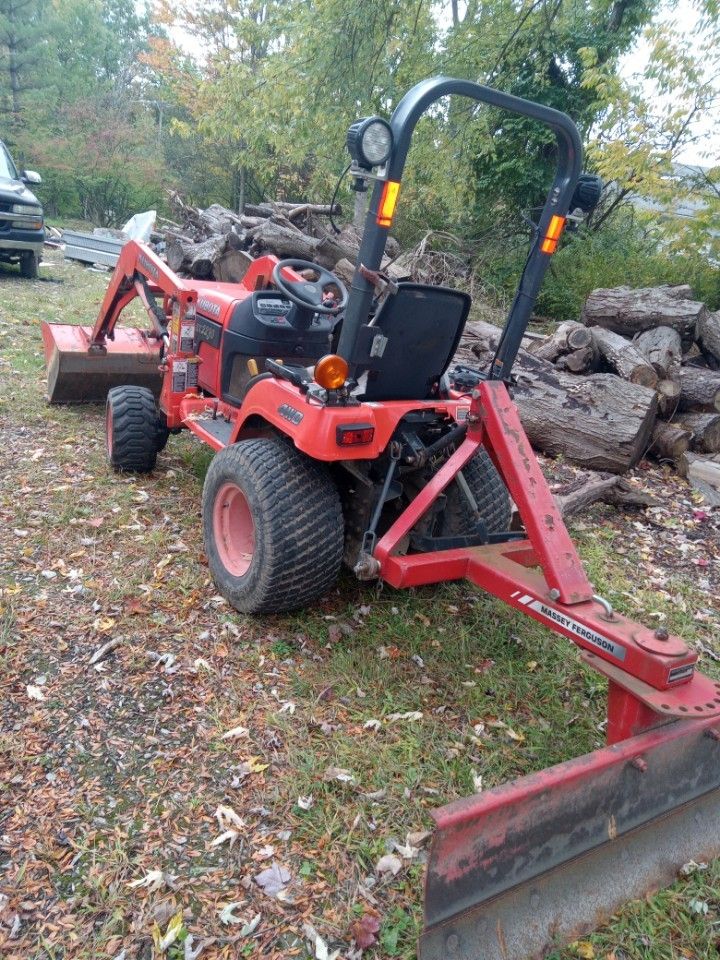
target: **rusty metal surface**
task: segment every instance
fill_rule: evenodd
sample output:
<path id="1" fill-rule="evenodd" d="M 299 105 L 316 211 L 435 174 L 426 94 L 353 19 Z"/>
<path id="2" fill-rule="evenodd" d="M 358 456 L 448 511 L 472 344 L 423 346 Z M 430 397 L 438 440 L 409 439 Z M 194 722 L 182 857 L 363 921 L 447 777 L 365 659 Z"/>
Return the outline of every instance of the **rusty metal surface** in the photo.
<path id="1" fill-rule="evenodd" d="M 624 901 L 672 879 L 675 870 L 686 861 L 720 854 L 720 745 L 714 720 L 671 724 L 443 808 L 433 814 L 437 824 L 426 877 L 425 904 L 426 931 L 420 956 L 425 960 L 443 957 L 467 960 L 515 960 L 543 955 L 557 936 L 562 942 L 596 926 Z"/>
<path id="2" fill-rule="evenodd" d="M 120 328 L 115 331 L 115 340 L 107 340 L 106 353 L 92 353 L 88 351 L 90 328 L 72 325 L 43 323 L 43 331 L 48 377 L 47 396 L 51 403 L 104 403 L 108 392 L 112 387 L 127 384 L 149 387 L 157 396 L 161 386 L 161 376 L 159 370 L 159 346 L 155 343 L 150 343 L 135 328 Z"/>
<path id="3" fill-rule="evenodd" d="M 509 891 L 489 902 L 481 904 L 462 915 L 423 932 L 418 954 L 420 960 L 537 960 L 554 949 L 601 925 L 627 901 L 641 897 L 673 882 L 680 867 L 690 860 L 703 861 L 720 855 L 720 791 L 716 790 L 692 803 L 582 857 Z"/>

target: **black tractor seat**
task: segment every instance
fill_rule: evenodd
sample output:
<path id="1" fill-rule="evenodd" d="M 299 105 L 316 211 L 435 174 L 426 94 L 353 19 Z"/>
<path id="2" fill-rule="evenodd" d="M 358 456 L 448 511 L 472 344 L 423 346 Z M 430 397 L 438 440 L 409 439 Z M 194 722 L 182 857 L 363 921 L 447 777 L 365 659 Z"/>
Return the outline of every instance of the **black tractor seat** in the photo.
<path id="1" fill-rule="evenodd" d="M 358 380 L 365 371 L 367 376 L 364 388 L 357 393 L 358 399 L 368 401 L 429 399 L 437 395 L 440 378 L 448 367 L 457 349 L 471 307 L 471 297 L 466 293 L 450 288 L 403 282 L 384 300 L 372 321 L 361 329 L 352 359 L 356 365 Z"/>

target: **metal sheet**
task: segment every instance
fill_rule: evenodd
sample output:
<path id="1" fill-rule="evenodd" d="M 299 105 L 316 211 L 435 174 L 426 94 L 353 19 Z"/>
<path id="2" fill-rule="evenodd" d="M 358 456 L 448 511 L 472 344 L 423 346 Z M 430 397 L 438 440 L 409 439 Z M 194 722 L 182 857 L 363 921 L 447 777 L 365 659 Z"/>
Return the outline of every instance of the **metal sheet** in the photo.
<path id="1" fill-rule="evenodd" d="M 434 815 L 438 826 L 428 864 L 425 897 L 426 928 L 420 950 L 421 960 L 522 960 L 534 958 L 602 923 L 623 903 L 672 881 L 682 863 L 720 855 L 720 736 L 710 720 L 672 724 L 440 809 Z"/>
<path id="2" fill-rule="evenodd" d="M 116 239 L 83 232 L 64 230 L 62 237 L 65 244 L 64 258 L 93 264 L 98 263 L 110 266 L 116 266 L 121 251 L 128 241 L 127 239 Z"/>

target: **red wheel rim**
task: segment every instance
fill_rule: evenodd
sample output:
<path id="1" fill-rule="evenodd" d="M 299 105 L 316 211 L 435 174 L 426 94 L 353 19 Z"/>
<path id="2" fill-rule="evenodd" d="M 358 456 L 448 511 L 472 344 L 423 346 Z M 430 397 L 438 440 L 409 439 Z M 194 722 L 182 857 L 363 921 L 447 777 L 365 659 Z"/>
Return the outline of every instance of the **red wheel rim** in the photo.
<path id="1" fill-rule="evenodd" d="M 246 498 L 239 486 L 231 482 L 226 482 L 220 487 L 214 501 L 212 521 L 214 541 L 221 563 L 232 576 L 240 577 L 246 574 L 252 562 L 255 545 L 254 525 L 250 509 Z"/>
<path id="2" fill-rule="evenodd" d="M 113 425 L 112 408 L 108 403 L 106 410 L 106 445 L 108 458 L 112 461 L 113 449 Z"/>

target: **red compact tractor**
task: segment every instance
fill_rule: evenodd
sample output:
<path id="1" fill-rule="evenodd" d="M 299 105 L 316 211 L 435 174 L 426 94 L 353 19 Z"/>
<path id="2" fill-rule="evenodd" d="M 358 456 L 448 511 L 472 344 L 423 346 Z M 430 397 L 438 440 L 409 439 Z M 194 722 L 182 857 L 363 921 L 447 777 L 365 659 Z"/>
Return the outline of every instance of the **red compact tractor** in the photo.
<path id="1" fill-rule="evenodd" d="M 434 78 L 417 85 L 401 101 L 389 123 L 375 116 L 352 125 L 348 137 L 353 176 L 374 183 L 355 275 L 349 293 L 339 278 L 316 264 L 267 256 L 254 261 L 240 285 L 178 279 L 144 244 L 130 242 L 123 250 L 94 328 L 44 324 L 50 402 L 107 401 L 108 459 L 117 470 L 150 471 L 169 434 L 187 428 L 216 451 L 203 490 L 203 528 L 210 568 L 220 591 L 238 610 L 252 614 L 283 611 L 312 603 L 333 585 L 344 560 L 361 579 L 379 579 L 397 588 L 465 578 L 580 646 L 584 663 L 608 678 L 607 747 L 440 809 L 427 872 L 421 960 L 516 960 L 537 956 L 597 925 L 624 902 L 670 881 L 682 863 L 720 855 L 720 685 L 696 670 L 697 655 L 681 638 L 631 622 L 593 591 L 508 394 L 511 370 L 542 280 L 569 214 L 591 209 L 599 186 L 581 173 L 581 143 L 574 123 L 561 112 L 463 80 Z M 558 165 L 492 367 L 488 371 L 448 370 L 471 305 L 467 293 L 415 283 L 388 284 L 377 297 L 378 276 L 414 126 L 431 104 L 453 93 L 545 123 L 556 134 Z M 138 296 L 151 319 L 148 331 L 116 326 L 122 310 Z M 523 529 L 510 529 L 511 501 L 516 505 Z"/>

